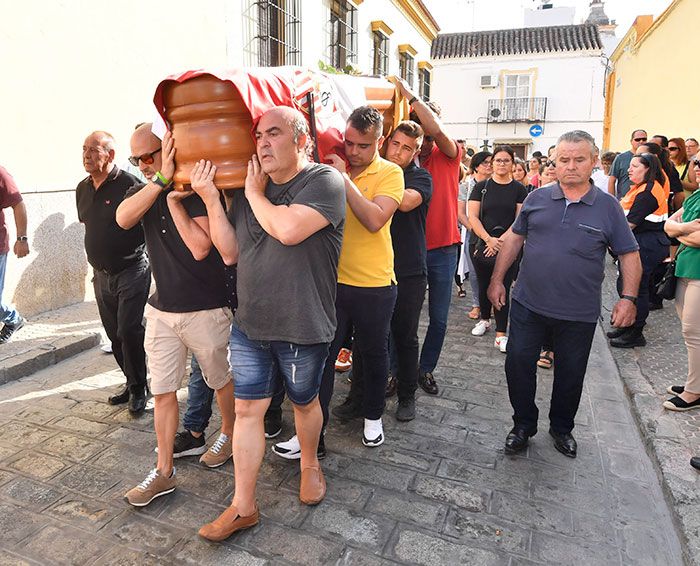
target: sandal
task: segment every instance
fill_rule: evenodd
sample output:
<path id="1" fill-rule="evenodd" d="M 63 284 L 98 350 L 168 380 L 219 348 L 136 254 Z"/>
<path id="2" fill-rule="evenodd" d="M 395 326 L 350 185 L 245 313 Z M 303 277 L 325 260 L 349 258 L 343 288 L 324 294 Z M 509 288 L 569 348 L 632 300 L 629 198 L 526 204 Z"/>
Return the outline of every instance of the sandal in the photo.
<path id="1" fill-rule="evenodd" d="M 473 307 L 469 313 L 468 314 L 469 319 L 476 320 L 480 318 L 480 307 Z"/>
<path id="2" fill-rule="evenodd" d="M 537 362 L 537 366 L 544 369 L 552 369 L 554 360 L 553 357 L 552 352 L 546 351 L 542 351 L 539 358 Z"/>
<path id="3" fill-rule="evenodd" d="M 458 294 L 459 297 L 461 298 L 465 298 L 466 296 L 466 292 L 463 288 L 459 287 Z"/>

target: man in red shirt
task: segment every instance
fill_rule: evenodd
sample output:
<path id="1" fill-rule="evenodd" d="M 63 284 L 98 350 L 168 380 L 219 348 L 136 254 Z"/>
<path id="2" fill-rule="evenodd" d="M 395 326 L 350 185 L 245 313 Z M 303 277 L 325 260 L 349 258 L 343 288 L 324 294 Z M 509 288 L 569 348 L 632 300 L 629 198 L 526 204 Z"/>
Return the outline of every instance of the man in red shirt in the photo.
<path id="1" fill-rule="evenodd" d="M 427 216 L 426 230 L 428 285 L 429 324 L 421 351 L 419 369 L 419 383 L 423 390 L 432 395 L 438 394 L 438 387 L 433 376 L 440 354 L 445 336 L 453 282 L 457 264 L 457 251 L 461 240 L 457 222 L 458 185 L 461 157 L 461 147 L 448 136 L 439 121 L 440 110 L 438 106 L 430 102 L 426 103 L 413 94 L 404 81 L 399 81 L 399 87 L 403 96 L 408 99 L 412 108 L 411 119 L 422 125 L 425 135 L 419 158 L 420 166 L 428 170 L 433 179 L 433 193 Z"/>
<path id="2" fill-rule="evenodd" d="M 13 207 L 17 238 L 12 250 L 19 259 L 29 254 L 29 247 L 27 235 L 27 215 L 26 208 L 19 190 L 12 177 L 4 168 L 0 166 L 0 320 L 4 325 L 0 331 L 0 344 L 8 342 L 14 333 L 25 325 L 25 319 L 12 307 L 5 304 L 2 300 L 7 259 L 9 252 L 9 236 L 6 225 L 3 208 Z"/>

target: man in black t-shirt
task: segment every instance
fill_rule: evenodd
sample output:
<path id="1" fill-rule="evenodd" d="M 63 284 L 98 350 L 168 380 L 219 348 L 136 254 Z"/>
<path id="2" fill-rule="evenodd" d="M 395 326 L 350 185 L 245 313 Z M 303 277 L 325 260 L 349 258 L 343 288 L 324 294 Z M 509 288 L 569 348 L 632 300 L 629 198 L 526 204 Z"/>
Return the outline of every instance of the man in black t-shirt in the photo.
<path id="1" fill-rule="evenodd" d="M 85 248 L 88 260 L 94 271 L 93 286 L 101 320 L 111 344 L 113 356 L 126 377 L 126 386 L 122 391 L 108 398 L 109 405 L 127 403 L 131 414 L 140 414 L 146 406 L 146 365 L 144 347 L 143 313 L 151 282 L 151 273 L 145 251 L 144 232 L 139 224 L 126 231 L 117 225 L 115 214 L 128 189 L 139 181 L 136 177 L 120 169 L 113 163 L 115 154 L 113 137 L 105 131 L 95 131 L 86 138 L 82 150 L 83 165 L 88 175 L 76 187 L 76 200 L 79 221 L 85 225 Z"/>
<path id="2" fill-rule="evenodd" d="M 133 186 L 117 210 L 116 221 L 122 228 L 129 229 L 141 222 L 157 289 L 149 299 L 145 314 L 146 320 L 145 348 L 147 353 L 152 392 L 155 398 L 154 421 L 158 447 L 158 463 L 141 484 L 125 494 L 129 503 L 139 507 L 147 505 L 155 498 L 175 490 L 175 470 L 173 466 L 173 451 L 179 416 L 177 392 L 185 375 L 188 348 L 195 355 L 201 367 L 205 382 L 214 390 L 222 418 L 221 435 L 215 444 L 222 447 L 231 442 L 233 431 L 233 385 L 228 358 L 228 349 L 232 315 L 228 305 L 223 261 L 211 244 L 206 208 L 199 197 L 191 193 L 169 190 L 174 172 L 174 142 L 169 132 L 165 134 L 162 144 L 151 131 L 151 124 L 145 124 L 136 129 L 131 139 L 131 152 L 149 183 Z"/>
<path id="3" fill-rule="evenodd" d="M 414 158 L 420 151 L 423 139 L 423 129 L 414 121 L 404 121 L 398 125 L 387 142 L 386 159 L 400 166 L 404 173 L 405 192 L 401 202 L 393 217 L 391 228 L 392 243 L 394 251 L 394 267 L 397 280 L 397 298 L 391 323 L 392 358 L 396 359 L 398 404 L 396 418 L 400 421 L 409 421 L 415 418 L 415 392 L 417 388 L 419 351 L 418 342 L 418 326 L 427 283 L 426 246 L 425 228 L 429 202 L 432 195 L 432 177 L 428 171 L 415 165 Z"/>

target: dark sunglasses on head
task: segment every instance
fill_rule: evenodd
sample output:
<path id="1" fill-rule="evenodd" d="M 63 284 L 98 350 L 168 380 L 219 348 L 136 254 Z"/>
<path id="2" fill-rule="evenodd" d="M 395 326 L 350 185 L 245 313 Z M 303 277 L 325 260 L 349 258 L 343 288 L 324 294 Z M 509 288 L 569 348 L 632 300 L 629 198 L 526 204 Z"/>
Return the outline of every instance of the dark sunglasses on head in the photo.
<path id="1" fill-rule="evenodd" d="M 139 165 L 139 161 L 143 162 L 144 164 L 149 165 L 154 162 L 154 155 L 161 151 L 162 147 L 155 150 L 155 151 L 138 156 L 131 156 L 127 159 L 133 166 L 138 167 Z"/>
<path id="2" fill-rule="evenodd" d="M 638 138 L 634 138 L 634 141 L 637 142 L 645 142 L 647 141 L 647 137 L 640 137 Z"/>

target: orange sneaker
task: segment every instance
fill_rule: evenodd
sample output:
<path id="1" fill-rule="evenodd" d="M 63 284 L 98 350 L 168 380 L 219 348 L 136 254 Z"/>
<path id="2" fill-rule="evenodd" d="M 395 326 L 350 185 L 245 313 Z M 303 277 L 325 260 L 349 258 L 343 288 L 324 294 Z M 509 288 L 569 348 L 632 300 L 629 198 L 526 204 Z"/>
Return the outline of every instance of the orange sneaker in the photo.
<path id="1" fill-rule="evenodd" d="M 335 363 L 335 371 L 342 373 L 346 372 L 350 370 L 352 366 L 352 351 L 346 348 L 341 348 Z"/>

